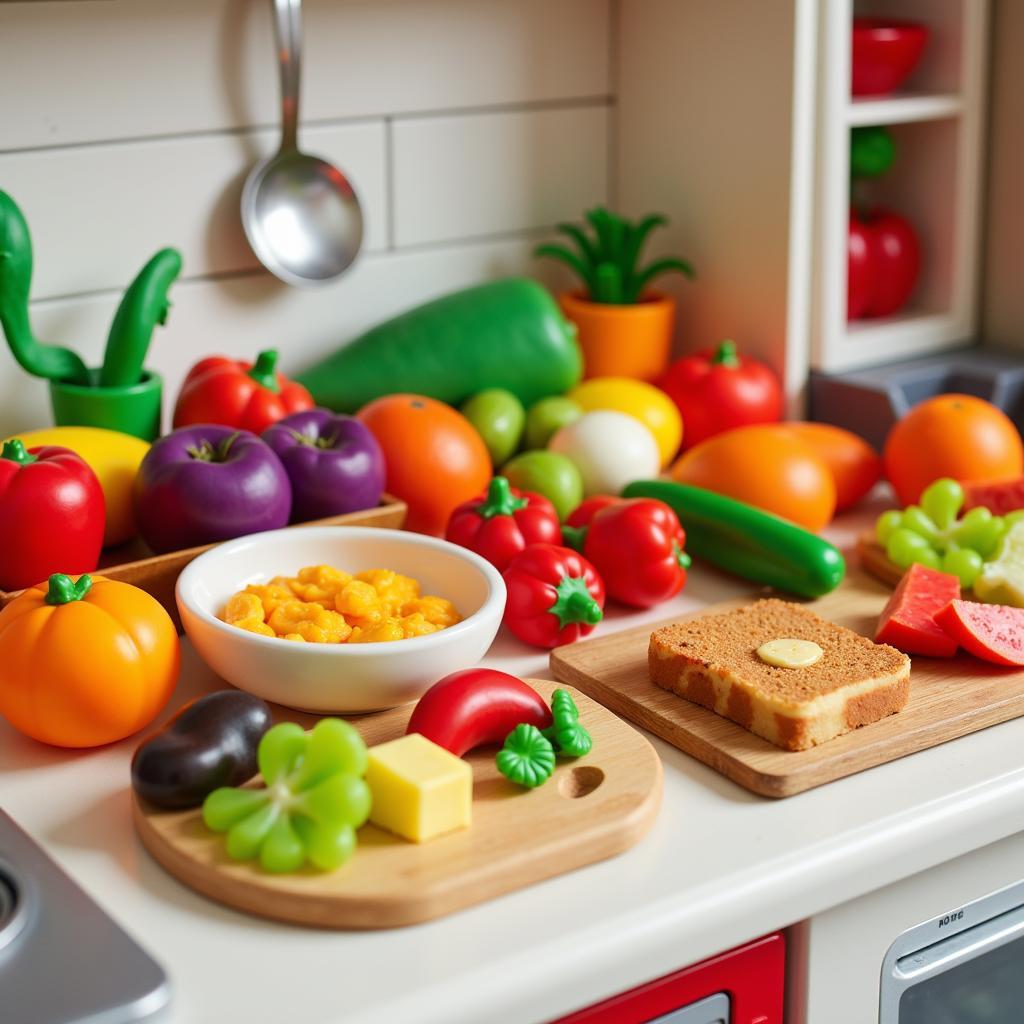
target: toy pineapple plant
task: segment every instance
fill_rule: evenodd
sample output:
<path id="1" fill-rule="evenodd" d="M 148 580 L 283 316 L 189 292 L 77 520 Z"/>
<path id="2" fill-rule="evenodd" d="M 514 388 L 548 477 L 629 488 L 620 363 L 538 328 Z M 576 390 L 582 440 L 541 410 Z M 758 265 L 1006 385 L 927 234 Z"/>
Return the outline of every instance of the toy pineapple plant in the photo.
<path id="1" fill-rule="evenodd" d="M 558 299 L 566 316 L 576 324 L 584 361 L 584 377 L 624 376 L 654 381 L 668 367 L 675 316 L 675 301 L 671 296 L 646 290 L 654 279 L 666 273 L 680 273 L 692 279 L 695 271 L 686 260 L 668 257 L 640 265 L 641 253 L 652 230 L 668 223 L 665 217 L 656 213 L 633 222 L 600 206 L 587 212 L 584 225 L 564 223 L 557 228 L 572 244 L 545 244 L 537 247 L 535 255 L 556 259 L 569 267 L 581 280 L 583 289 L 561 294 Z"/>

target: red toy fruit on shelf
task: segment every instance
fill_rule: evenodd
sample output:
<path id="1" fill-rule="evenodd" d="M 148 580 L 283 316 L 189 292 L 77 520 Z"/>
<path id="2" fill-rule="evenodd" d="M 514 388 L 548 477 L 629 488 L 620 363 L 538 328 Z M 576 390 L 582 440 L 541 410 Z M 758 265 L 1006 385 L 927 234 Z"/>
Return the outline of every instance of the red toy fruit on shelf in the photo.
<path id="1" fill-rule="evenodd" d="M 1006 515 L 1018 510 L 1024 509 L 1024 475 L 1009 479 L 996 481 L 961 481 L 965 497 L 962 509 L 962 515 L 977 507 L 987 508 L 994 516 Z"/>
<path id="2" fill-rule="evenodd" d="M 957 651 L 957 641 L 936 622 L 936 615 L 961 596 L 958 577 L 914 563 L 906 572 L 887 603 L 880 617 L 875 636 L 875 642 L 890 645 L 908 654 L 916 654 L 934 657 L 952 657 Z"/>
<path id="3" fill-rule="evenodd" d="M 725 340 L 715 348 L 679 359 L 672 365 L 659 383 L 661 387 L 674 401 L 682 415 L 684 428 L 682 448 L 688 449 L 712 436 L 737 427 L 779 421 L 783 411 L 783 392 L 779 379 L 767 365 L 753 358 L 739 353 L 733 340 Z"/>
<path id="4" fill-rule="evenodd" d="M 900 311 L 909 299 L 917 283 L 920 270 L 920 247 L 915 229 L 906 218 L 892 211 L 876 209 L 865 214 L 851 211 L 849 224 L 847 317 L 851 320 L 867 317 L 890 316 Z"/>
<path id="5" fill-rule="evenodd" d="M 20 439 L 4 442 L 0 458 L 0 589 L 17 590 L 32 586 L 55 572 L 83 573 L 93 570 L 98 563 L 105 530 L 105 503 L 102 488 L 94 472 L 77 454 L 64 447 L 42 446 L 26 450 Z"/>
<path id="6" fill-rule="evenodd" d="M 543 699 L 533 688 L 515 676 L 494 669 L 474 668 L 452 673 L 437 682 L 424 693 L 414 709 L 405 733 L 418 733 L 459 757 L 483 744 L 501 743 L 517 725 L 528 724 L 542 730 L 552 724 L 552 713 Z"/>
<path id="7" fill-rule="evenodd" d="M 292 413 L 313 408 L 314 402 L 307 389 L 276 372 L 278 353 L 274 349 L 260 352 L 254 364 L 223 357 L 209 357 L 198 362 L 186 376 L 174 410 L 173 423 L 174 428 L 198 424 L 220 424 L 250 431 L 258 435 L 282 418 Z"/>
<path id="8" fill-rule="evenodd" d="M 965 650 L 981 659 L 1003 666 L 1024 666 L 1024 609 L 1001 605 L 992 605 L 954 599 L 935 617 L 938 624 Z"/>
<path id="9" fill-rule="evenodd" d="M 685 533 L 676 515 L 668 505 L 656 499 L 609 499 L 599 496 L 583 506 L 570 519 L 572 523 L 563 533 L 569 543 L 578 548 L 600 573 L 609 597 L 635 608 L 647 608 L 673 597 L 684 587 L 690 559 L 685 553 Z"/>
<path id="10" fill-rule="evenodd" d="M 533 544 L 514 557 L 503 575 L 508 592 L 503 622 L 516 637 L 532 646 L 550 648 L 575 641 L 591 633 L 603 616 L 605 587 L 596 569 L 589 561 L 572 549 L 550 544 Z"/>
<path id="11" fill-rule="evenodd" d="M 914 69 L 920 59 L 928 39 L 929 29 L 921 24 L 890 19 L 861 17 L 854 19 L 852 34 L 852 74 L 851 91 L 853 96 L 875 96 L 890 93 L 899 88 Z"/>
<path id="12" fill-rule="evenodd" d="M 522 492 L 511 487 L 507 478 L 497 475 L 491 481 L 485 494 L 459 505 L 453 512 L 448 523 L 445 539 L 480 554 L 503 573 L 511 559 L 528 545 L 534 543 L 559 543 L 561 536 L 559 517 L 552 503 L 542 495 L 531 492 Z"/>

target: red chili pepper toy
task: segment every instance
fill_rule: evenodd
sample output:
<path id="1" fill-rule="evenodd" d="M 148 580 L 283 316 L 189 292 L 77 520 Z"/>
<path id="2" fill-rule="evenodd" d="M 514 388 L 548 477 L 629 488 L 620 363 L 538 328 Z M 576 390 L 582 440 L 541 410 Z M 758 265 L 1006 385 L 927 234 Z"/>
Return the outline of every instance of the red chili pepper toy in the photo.
<path id="1" fill-rule="evenodd" d="M 177 400 L 173 420 L 173 427 L 200 424 L 219 424 L 248 430 L 257 435 L 287 415 L 314 407 L 314 401 L 306 388 L 276 372 L 278 354 L 274 349 L 259 353 L 255 364 L 222 357 L 209 357 L 196 363 L 186 376 Z"/>
<path id="2" fill-rule="evenodd" d="M 531 543 L 561 543 L 561 533 L 559 517 L 552 503 L 542 495 L 513 489 L 505 477 L 496 476 L 491 481 L 486 494 L 456 506 L 448 522 L 445 539 L 478 553 L 503 572 L 513 557 Z"/>
<path id="3" fill-rule="evenodd" d="M 568 543 L 579 546 L 585 556 L 600 572 L 609 597 L 633 607 L 646 608 L 671 598 L 683 588 L 690 560 L 684 551 L 685 533 L 674 511 L 663 502 L 653 499 L 615 499 L 600 506 L 596 497 L 590 510 L 580 509 L 563 533 Z"/>
<path id="4" fill-rule="evenodd" d="M 407 733 L 418 733 L 457 756 L 461 756 L 480 745 L 491 743 L 501 743 L 517 725 L 527 723 L 542 729 L 552 725 L 552 712 L 539 694 L 519 678 L 498 670 L 475 668 L 452 673 L 431 686 L 419 700 L 408 723 Z"/>
<path id="5" fill-rule="evenodd" d="M 98 564 L 105 526 L 105 504 L 102 489 L 94 472 L 77 454 L 63 447 L 43 446 L 26 450 L 22 441 L 15 439 L 4 443 L 0 457 L 0 571 L 0 587 L 9 590 L 23 589 L 37 584 L 58 572 L 75 575 L 91 572 Z"/>
<path id="6" fill-rule="evenodd" d="M 592 564 L 573 549 L 550 544 L 532 544 L 514 557 L 503 575 L 508 592 L 504 618 L 505 625 L 519 639 L 536 647 L 549 648 L 572 642 L 591 633 L 603 616 L 605 589 L 602 579 Z"/>

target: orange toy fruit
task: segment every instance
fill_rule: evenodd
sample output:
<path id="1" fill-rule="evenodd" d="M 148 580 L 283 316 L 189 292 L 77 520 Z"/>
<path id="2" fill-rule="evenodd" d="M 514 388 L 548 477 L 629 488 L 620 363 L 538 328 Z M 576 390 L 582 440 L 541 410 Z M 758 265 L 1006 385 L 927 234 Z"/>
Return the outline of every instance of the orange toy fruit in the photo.
<path id="1" fill-rule="evenodd" d="M 780 516 L 813 531 L 818 531 L 830 522 L 836 506 L 836 487 L 828 467 L 811 447 L 793 433 L 777 425 L 753 425 L 728 431 L 705 440 L 688 451 L 671 467 L 670 474 L 675 480 L 729 496 Z"/>
<path id="2" fill-rule="evenodd" d="M 925 489 L 938 478 L 947 477 L 967 481 L 990 481 L 1020 476 L 1024 471 L 1024 445 L 1014 424 L 1001 410 L 983 399 L 964 394 L 944 394 L 927 400 L 915 406 L 891 429 L 885 444 L 883 456 L 886 474 L 903 506 L 916 503 Z"/>
<path id="3" fill-rule="evenodd" d="M 129 584 L 86 575 L 77 578 L 55 573 L 47 582 L 28 589 L 0 612 L 0 713 L 19 731 L 39 741 L 61 747 L 82 748 L 102 745 L 123 739 L 150 724 L 166 704 L 175 687 L 180 667 L 180 646 L 175 628 L 165 609 L 151 595 Z"/>
<path id="4" fill-rule="evenodd" d="M 408 394 L 395 394 L 378 398 L 365 406 L 356 414 L 375 436 L 383 451 L 386 465 L 386 490 L 408 504 L 407 530 L 442 536 L 452 509 L 485 490 L 491 477 L 491 460 L 483 440 L 467 419 L 448 405 L 424 396 Z"/>
<path id="5" fill-rule="evenodd" d="M 882 460 L 876 451 L 861 437 L 845 429 L 825 423 L 793 421 L 780 425 L 808 445 L 828 467 L 833 477 L 836 489 L 836 511 L 842 511 L 855 505 L 869 493 L 882 476 Z"/>

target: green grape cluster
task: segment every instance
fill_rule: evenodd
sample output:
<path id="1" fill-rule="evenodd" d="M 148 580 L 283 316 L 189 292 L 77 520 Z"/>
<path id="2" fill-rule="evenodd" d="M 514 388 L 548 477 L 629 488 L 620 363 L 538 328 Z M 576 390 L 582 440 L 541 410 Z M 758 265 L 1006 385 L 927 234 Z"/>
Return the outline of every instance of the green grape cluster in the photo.
<path id="1" fill-rule="evenodd" d="M 985 561 L 995 556 L 1008 529 L 1024 516 L 1024 510 L 1001 517 L 993 515 L 987 508 L 978 507 L 957 518 L 964 502 L 964 493 L 960 483 L 944 477 L 930 485 L 921 496 L 921 504 L 882 513 L 876 524 L 876 537 L 893 563 L 905 569 L 915 562 L 957 576 L 963 588 L 971 587 L 981 571 Z"/>
<path id="2" fill-rule="evenodd" d="M 371 807 L 371 793 L 363 777 L 367 764 L 367 747 L 356 729 L 340 719 L 324 718 L 308 733 L 295 723 L 278 723 L 263 736 L 258 749 L 258 763 L 265 788 L 223 787 L 211 792 L 203 804 L 203 822 L 215 832 L 227 832 L 226 852 L 234 860 L 258 859 L 264 870 L 277 873 L 297 871 L 307 860 L 321 870 L 333 870 L 350 858 L 356 847 L 356 830 L 367 820 Z"/>

